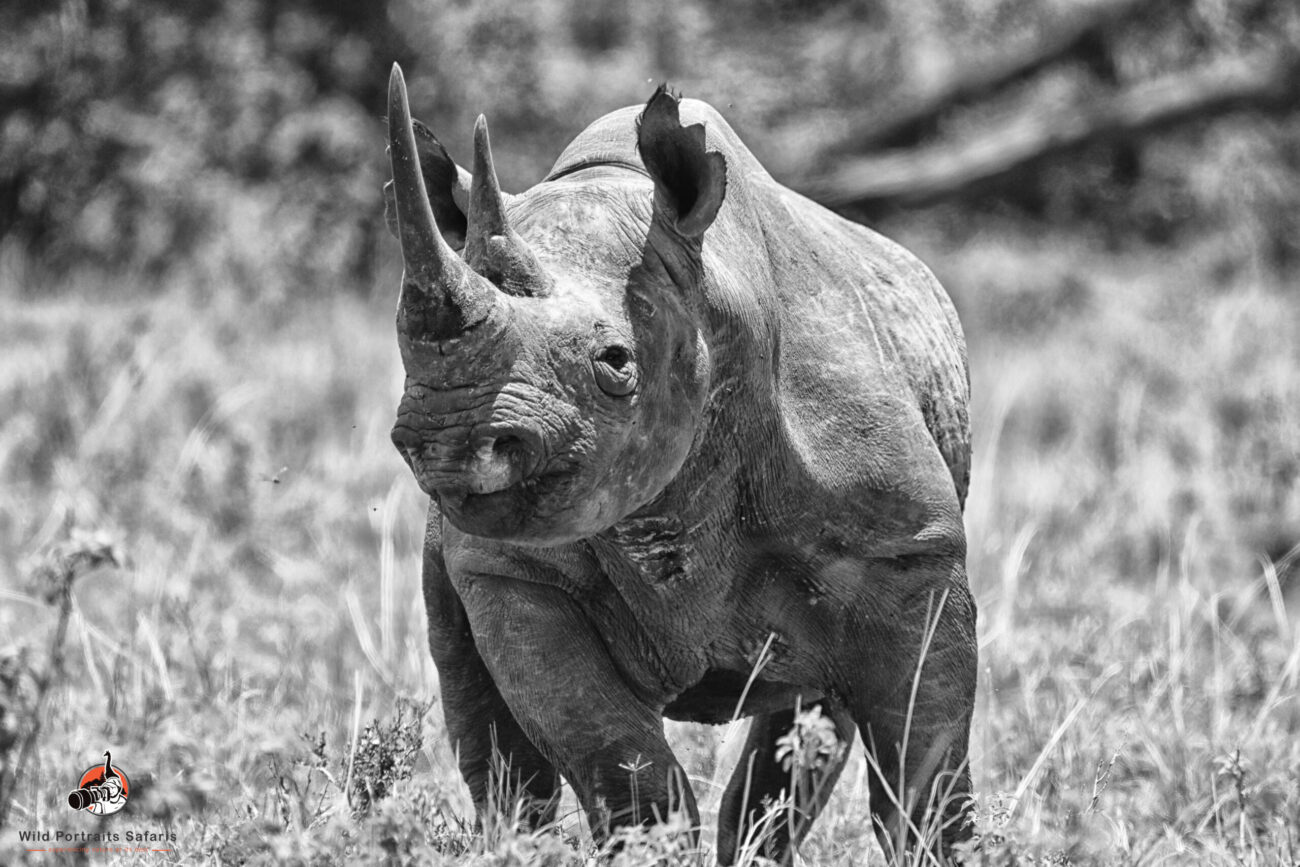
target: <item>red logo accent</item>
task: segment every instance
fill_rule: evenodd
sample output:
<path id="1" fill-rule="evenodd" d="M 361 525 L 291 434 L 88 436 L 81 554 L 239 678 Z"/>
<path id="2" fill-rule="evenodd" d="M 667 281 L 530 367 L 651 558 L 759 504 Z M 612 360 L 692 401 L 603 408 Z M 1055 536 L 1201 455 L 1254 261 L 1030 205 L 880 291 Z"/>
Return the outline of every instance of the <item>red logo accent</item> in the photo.
<path id="1" fill-rule="evenodd" d="M 126 776 L 118 767 L 111 763 L 111 753 L 105 752 L 105 759 L 103 763 L 86 769 L 81 776 L 77 788 L 67 795 L 70 808 L 80 811 L 85 811 L 100 816 L 110 815 L 123 809 L 130 794 L 130 786 Z"/>

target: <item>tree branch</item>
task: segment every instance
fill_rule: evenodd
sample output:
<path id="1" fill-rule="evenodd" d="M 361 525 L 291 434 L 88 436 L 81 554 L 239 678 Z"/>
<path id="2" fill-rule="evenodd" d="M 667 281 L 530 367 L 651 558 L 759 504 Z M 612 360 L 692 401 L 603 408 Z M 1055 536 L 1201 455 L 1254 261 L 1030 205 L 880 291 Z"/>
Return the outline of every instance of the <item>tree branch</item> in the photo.
<path id="1" fill-rule="evenodd" d="M 979 184 L 1050 157 L 1100 141 L 1129 140 L 1184 122 L 1206 119 L 1245 109 L 1283 110 L 1300 106 L 1300 52 L 1292 51 L 1270 56 L 1228 60 L 1190 73 L 1174 75 L 1133 86 L 1115 95 L 1084 104 L 1030 112 L 1010 125 L 968 140 L 848 160 L 832 171 L 793 185 L 807 196 L 831 207 L 916 204 L 958 195 Z"/>
<path id="2" fill-rule="evenodd" d="M 922 94 L 913 93 L 890 97 L 882 104 L 869 105 L 851 125 L 849 130 L 821 151 L 820 158 L 915 144 L 935 127 L 942 115 L 954 109 L 986 97 L 1026 79 L 1052 65 L 1074 59 L 1089 60 L 1108 30 L 1142 10 L 1150 8 L 1149 0 L 1095 0 L 1067 16 L 1044 35 L 1018 47 L 1003 47 L 995 53 L 963 65 L 940 85 Z"/>

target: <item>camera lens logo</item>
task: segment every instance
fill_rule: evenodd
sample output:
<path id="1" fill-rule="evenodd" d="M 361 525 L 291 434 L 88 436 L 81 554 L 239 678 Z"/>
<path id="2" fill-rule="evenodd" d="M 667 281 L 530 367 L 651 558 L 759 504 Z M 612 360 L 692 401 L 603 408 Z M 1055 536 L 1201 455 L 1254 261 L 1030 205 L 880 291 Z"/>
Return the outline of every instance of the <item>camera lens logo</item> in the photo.
<path id="1" fill-rule="evenodd" d="M 81 775 L 78 787 L 68 795 L 68 803 L 71 808 L 78 811 L 84 810 L 99 816 L 106 816 L 120 811 L 125 805 L 130 793 L 130 788 L 125 774 L 111 762 L 111 754 L 105 751 L 103 765 L 96 765 L 89 768 Z"/>

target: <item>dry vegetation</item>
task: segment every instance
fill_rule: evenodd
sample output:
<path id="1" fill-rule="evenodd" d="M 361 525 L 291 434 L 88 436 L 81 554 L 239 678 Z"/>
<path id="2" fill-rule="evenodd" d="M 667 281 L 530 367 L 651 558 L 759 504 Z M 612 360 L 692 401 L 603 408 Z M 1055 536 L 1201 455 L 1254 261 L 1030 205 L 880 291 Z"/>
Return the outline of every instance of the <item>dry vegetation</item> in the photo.
<path id="1" fill-rule="evenodd" d="M 511 832 L 507 809 L 480 843 L 443 732 L 417 591 L 423 501 L 386 436 L 400 384 L 388 295 L 266 301 L 196 283 L 143 298 L 123 280 L 72 276 L 61 293 L 18 301 L 14 287 L 31 278 L 10 255 L 0 316 L 0 636 L 0 748 L 11 768 L 47 676 L 46 710 L 0 846 L 0 862 L 25 859 L 13 828 L 172 828 L 181 862 L 581 864 L 591 851 L 571 800 L 560 833 L 529 837 Z M 929 260 L 959 301 L 972 348 L 977 462 L 968 514 L 971 577 L 981 607 L 982 675 L 973 743 L 983 845 L 976 864 L 1295 864 L 1300 839 L 1300 642 L 1293 615 L 1300 556 L 1300 296 L 1232 235 L 1171 249 L 1116 253 L 1076 235 L 1033 238 L 1003 228 L 945 237 L 919 223 L 895 231 Z M 859 865 L 878 858 L 866 819 L 865 773 L 860 747 L 803 856 L 814 865 Z M 107 821 L 69 812 L 62 801 L 74 775 L 109 747 L 136 787 L 128 810 Z M 715 806 L 725 730 L 673 725 L 672 734 L 707 808 Z M 647 865 L 678 850 L 673 836 L 657 832 L 631 840 L 617 863 Z M 50 654 L 60 618 L 59 575 L 74 583 L 60 664 Z"/>

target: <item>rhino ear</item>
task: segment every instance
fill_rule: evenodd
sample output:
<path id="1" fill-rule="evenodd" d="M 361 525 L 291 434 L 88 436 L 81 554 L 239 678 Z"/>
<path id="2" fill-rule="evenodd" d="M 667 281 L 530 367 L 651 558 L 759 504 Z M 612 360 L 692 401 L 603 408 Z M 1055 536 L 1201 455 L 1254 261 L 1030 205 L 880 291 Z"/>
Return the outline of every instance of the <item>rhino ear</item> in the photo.
<path id="1" fill-rule="evenodd" d="M 705 127 L 701 124 L 682 126 L 679 113 L 679 99 L 662 84 L 650 99 L 638 120 L 638 151 L 656 187 L 656 212 L 661 212 L 681 235 L 698 239 L 713 222 L 724 199 L 726 187 L 726 161 L 722 153 L 705 151 Z"/>
<path id="2" fill-rule="evenodd" d="M 457 251 L 464 247 L 466 234 L 470 174 L 453 161 L 446 150 L 429 128 L 418 120 L 413 119 L 412 126 L 414 130 L 419 163 L 437 225 L 449 245 Z M 390 233 L 398 237 L 395 196 L 391 179 L 384 184 L 385 219 Z"/>

